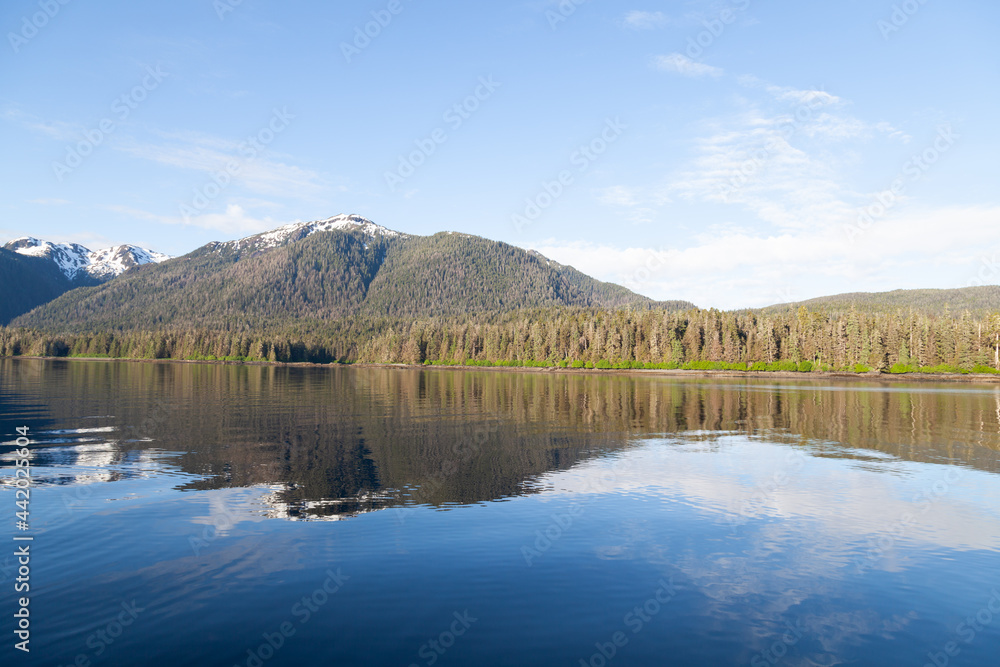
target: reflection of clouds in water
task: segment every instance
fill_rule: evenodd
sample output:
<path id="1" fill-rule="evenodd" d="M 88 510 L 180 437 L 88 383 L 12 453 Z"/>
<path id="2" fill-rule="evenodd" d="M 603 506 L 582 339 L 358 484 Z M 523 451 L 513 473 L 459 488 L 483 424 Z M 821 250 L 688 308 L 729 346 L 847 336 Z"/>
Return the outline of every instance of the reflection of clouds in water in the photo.
<path id="1" fill-rule="evenodd" d="M 29 432 L 28 437 L 28 446 L 47 445 L 62 443 L 84 442 L 96 442 L 100 439 L 91 437 L 73 438 L 60 438 L 46 437 L 38 440 L 38 436 L 50 436 L 83 435 L 95 433 L 107 433 L 116 431 L 118 429 L 112 425 L 105 427 L 100 427 L 76 429 L 69 429 L 47 430 L 35 432 Z M 23 446 L 18 444 L 18 440 L 0 441 L 0 446 L 8 447 Z"/>
<path id="2" fill-rule="evenodd" d="M 826 543 L 831 553 L 842 551 L 841 545 L 865 541 L 868 536 L 903 532 L 898 540 L 963 550 L 1000 548 L 1000 525 L 993 518 L 1000 509 L 994 475 L 960 467 L 887 460 L 879 465 L 874 458 L 861 465 L 851 458 L 812 457 L 808 447 L 796 449 L 805 453 L 801 466 L 789 457 L 790 447 L 752 440 L 743 436 L 726 436 L 724 440 L 724 456 L 707 450 L 702 443 L 688 445 L 662 440 L 649 441 L 617 455 L 586 461 L 567 471 L 542 475 L 536 487 L 544 490 L 542 500 L 597 493 L 603 494 L 647 496 L 686 504 L 722 523 L 753 499 L 751 519 L 808 521 L 808 531 L 816 543 Z M 794 532 L 801 535 L 801 525 Z"/>
<path id="3" fill-rule="evenodd" d="M 674 439 L 649 441 L 613 456 L 586 461 L 565 472 L 552 472 L 538 480 L 546 501 L 575 499 L 592 511 L 622 495 L 636 502 L 659 501 L 663 510 L 647 513 L 644 519 L 624 519 L 607 533 L 595 554 L 599 559 L 638 559 L 676 574 L 704 600 L 704 616 L 747 631 L 746 645 L 765 649 L 781 636 L 789 619 L 799 621 L 806 632 L 801 642 L 782 659 L 782 664 L 829 665 L 874 639 L 913 638 L 917 611 L 880 613 L 866 608 L 868 591 L 857 587 L 857 564 L 880 538 L 888 546 L 869 562 L 874 569 L 895 573 L 926 562 L 928 552 L 1000 549 L 1000 525 L 994 520 L 1000 505 L 993 474 L 958 467 L 901 461 L 888 457 L 865 456 L 863 461 L 845 457 L 816 456 L 812 448 L 773 444 L 741 436 L 727 436 L 720 441 L 725 451 L 705 443 L 683 444 Z M 744 506 L 747 498 L 756 499 L 746 521 L 735 531 L 727 519 Z M 664 525 L 651 540 L 648 517 L 662 516 Z M 789 458 L 789 452 L 805 452 L 802 458 Z"/>
<path id="4" fill-rule="evenodd" d="M 62 478 L 68 474 L 75 484 L 86 484 L 112 481 L 116 478 L 111 469 L 120 459 L 120 454 L 114 443 L 108 442 L 92 443 L 36 450 L 36 455 L 45 456 L 50 465 L 63 466 L 72 466 L 72 471 L 60 470 L 59 474 Z"/>
<path id="5" fill-rule="evenodd" d="M 294 571 L 303 571 L 311 568 L 310 559 L 303 554 L 308 548 L 306 544 L 287 537 L 269 536 L 266 547 L 262 546 L 260 537 L 252 534 L 244 536 L 234 535 L 210 544 L 196 553 L 189 549 L 182 549 L 168 557 L 150 563 L 145 567 L 115 571 L 101 581 L 109 589 L 119 586 L 130 589 L 140 583 L 141 588 L 137 594 L 157 601 L 157 609 L 161 614 L 189 613 L 193 604 L 198 605 L 202 600 L 231 595 L 234 591 L 259 586 L 260 582 L 288 578 Z M 202 624 L 226 626 L 226 614 L 219 614 Z M 178 537 L 180 546 L 186 547 L 191 536 Z M 254 520 L 248 516 L 242 520 Z"/>
<path id="6" fill-rule="evenodd" d="M 256 487 L 225 489 L 205 492 L 208 502 L 209 515 L 196 516 L 191 519 L 192 524 L 211 526 L 215 529 L 212 535 L 216 537 L 226 537 L 236 525 L 243 522 L 263 522 L 269 517 L 261 507 L 266 504 L 266 498 L 272 494 L 274 489 L 264 486 L 254 486 Z"/>
<path id="7" fill-rule="evenodd" d="M 64 429 L 40 431 L 39 434 L 44 435 L 63 435 L 74 434 L 97 433 L 115 432 L 117 428 L 113 426 L 107 426 L 105 427 L 82 428 L 78 429 Z"/>
<path id="8" fill-rule="evenodd" d="M 835 655 L 843 655 L 848 654 L 847 648 L 862 646 L 873 637 L 889 640 L 894 639 L 919 617 L 915 610 L 903 615 L 896 614 L 884 617 L 872 610 L 860 609 L 855 611 L 831 612 L 823 616 L 806 617 L 803 621 L 803 625 L 809 635 L 821 644 L 823 650 Z"/>

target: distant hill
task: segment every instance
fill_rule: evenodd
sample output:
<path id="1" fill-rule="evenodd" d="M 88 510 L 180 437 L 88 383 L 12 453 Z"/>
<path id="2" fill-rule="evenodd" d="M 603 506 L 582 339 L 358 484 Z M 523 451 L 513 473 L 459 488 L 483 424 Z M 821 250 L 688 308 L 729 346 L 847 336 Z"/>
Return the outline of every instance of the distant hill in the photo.
<path id="1" fill-rule="evenodd" d="M 779 312 L 804 306 L 810 310 L 835 314 L 849 311 L 852 307 L 859 311 L 870 313 L 912 309 L 923 313 L 939 315 L 949 312 L 953 314 L 969 311 L 978 313 L 1000 310 L 1000 286 L 990 285 L 952 289 L 933 289 L 899 290 L 876 293 L 849 293 L 812 299 L 799 302 L 774 305 L 761 310 L 765 312 Z"/>
<path id="2" fill-rule="evenodd" d="M 320 222 L 298 223 L 236 241 L 208 244 L 181 258 L 137 267 L 102 285 L 77 289 L 14 321 L 12 325 L 67 331 L 172 328 L 286 328 L 290 321 L 334 321 L 349 318 L 405 318 L 447 316 L 561 306 L 649 308 L 662 305 L 617 285 L 600 282 L 573 269 L 516 247 L 470 235 L 445 232 L 426 237 L 406 235 L 379 226 L 359 216 L 337 216 Z M 676 308 L 693 308 L 692 303 L 675 302 Z"/>

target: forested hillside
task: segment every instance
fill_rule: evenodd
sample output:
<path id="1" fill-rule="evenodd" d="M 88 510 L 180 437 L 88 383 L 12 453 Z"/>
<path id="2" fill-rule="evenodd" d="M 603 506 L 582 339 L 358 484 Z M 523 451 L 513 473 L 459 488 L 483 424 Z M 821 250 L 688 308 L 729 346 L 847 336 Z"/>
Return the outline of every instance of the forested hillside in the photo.
<path id="1" fill-rule="evenodd" d="M 277 331 L 303 327 L 303 321 L 330 322 L 346 318 L 358 319 L 427 317 L 507 311 L 548 306 L 651 307 L 653 302 L 620 286 L 604 283 L 510 245 L 467 235 L 443 233 L 428 237 L 373 237 L 357 231 L 332 231 L 315 234 L 273 249 L 240 251 L 238 244 L 211 244 L 185 256 L 161 264 L 139 267 L 104 285 L 72 292 L 19 319 L 13 324 L 59 332 L 94 332 L 160 328 Z M 676 307 L 691 307 L 690 303 L 678 302 Z"/>
<path id="2" fill-rule="evenodd" d="M 72 288 L 73 284 L 54 264 L 45 258 L 24 256 L 0 247 L 0 286 L 3 286 L 3 294 L 0 298 L 0 325 L 5 324 L 14 318 L 40 305 L 50 301 Z"/>
<path id="3" fill-rule="evenodd" d="M 814 300 L 811 306 L 777 306 L 759 311 L 698 310 L 688 302 L 654 302 L 617 285 L 603 283 L 535 253 L 478 237 L 449 232 L 423 237 L 395 233 L 358 216 L 338 216 L 324 221 L 294 224 L 237 241 L 209 244 L 183 257 L 134 268 L 103 285 L 78 289 L 13 320 L 9 328 L 0 329 L 0 354 L 267 361 L 358 362 L 437 364 L 810 371 L 814 370 L 911 372 L 924 371 L 992 372 L 1000 367 L 1000 287 L 847 295 Z M 26 293 L 41 297 L 60 286 L 46 276 L 25 280 Z M 30 259 L 0 255 L 10 265 Z"/>

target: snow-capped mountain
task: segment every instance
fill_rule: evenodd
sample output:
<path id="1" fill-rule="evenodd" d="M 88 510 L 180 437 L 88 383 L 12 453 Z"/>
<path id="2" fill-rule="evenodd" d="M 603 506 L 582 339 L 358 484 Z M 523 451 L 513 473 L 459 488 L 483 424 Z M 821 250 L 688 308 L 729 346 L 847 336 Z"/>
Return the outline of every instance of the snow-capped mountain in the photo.
<path id="1" fill-rule="evenodd" d="M 159 263 L 172 257 L 134 245 L 122 245 L 90 252 L 87 256 L 93 261 L 84 269 L 91 275 L 102 280 L 114 277 L 133 267 L 153 263 Z"/>
<path id="2" fill-rule="evenodd" d="M 378 225 L 368 219 L 356 214 L 342 214 L 323 220 L 288 224 L 270 231 L 227 242 L 218 242 L 214 244 L 214 250 L 219 251 L 226 249 L 239 251 L 256 250 L 263 250 L 278 247 L 304 238 L 318 232 L 341 230 L 359 231 L 371 237 L 393 237 L 406 238 L 408 235 Z"/>
<path id="3" fill-rule="evenodd" d="M 170 256 L 132 245 L 121 245 L 95 251 L 78 244 L 57 244 L 30 237 L 23 237 L 11 241 L 4 245 L 6 249 L 23 255 L 47 258 L 54 262 L 68 279 L 75 280 L 88 276 L 100 281 L 105 281 L 117 276 L 132 267 L 152 263 L 157 263 L 170 259 Z"/>

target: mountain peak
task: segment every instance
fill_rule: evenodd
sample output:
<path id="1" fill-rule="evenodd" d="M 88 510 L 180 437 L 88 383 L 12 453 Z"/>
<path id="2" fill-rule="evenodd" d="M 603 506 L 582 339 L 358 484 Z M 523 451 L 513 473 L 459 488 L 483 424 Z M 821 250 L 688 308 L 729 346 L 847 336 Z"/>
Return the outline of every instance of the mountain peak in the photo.
<path id="1" fill-rule="evenodd" d="M 568 306 L 583 308 L 648 308 L 653 302 L 620 286 L 604 283 L 508 244 L 467 234 L 406 235 L 381 227 L 361 216 L 345 215 L 304 223 L 295 223 L 239 240 L 210 244 L 175 261 L 123 275 L 94 290 L 63 296 L 36 312 L 17 319 L 17 327 L 59 322 L 75 329 L 130 326 L 156 328 L 169 326 L 228 327 L 237 322 L 272 331 L 299 321 L 304 326 L 328 326 L 320 322 L 374 321 L 389 318 L 449 317 Z"/>
<path id="2" fill-rule="evenodd" d="M 409 235 L 383 227 L 362 216 L 355 214 L 340 214 L 326 219 L 308 222 L 298 222 L 284 225 L 273 230 L 256 234 L 233 241 L 214 244 L 214 250 L 219 251 L 225 248 L 239 251 L 271 249 L 297 241 L 318 232 L 339 231 L 358 231 L 371 237 L 390 237 L 407 238 Z"/>
<path id="3" fill-rule="evenodd" d="M 92 263 L 85 269 L 89 274 L 102 280 L 114 277 L 133 267 L 153 263 L 157 263 L 170 259 L 170 256 L 137 246 L 126 244 L 91 252 L 87 255 Z"/>
<path id="4" fill-rule="evenodd" d="M 29 236 L 23 236 L 12 240 L 5 244 L 4 248 L 11 250 L 15 248 L 29 248 L 41 245 L 42 243 L 39 239 Z"/>

